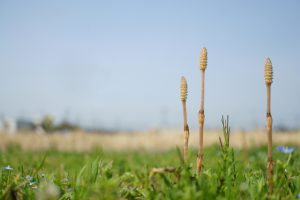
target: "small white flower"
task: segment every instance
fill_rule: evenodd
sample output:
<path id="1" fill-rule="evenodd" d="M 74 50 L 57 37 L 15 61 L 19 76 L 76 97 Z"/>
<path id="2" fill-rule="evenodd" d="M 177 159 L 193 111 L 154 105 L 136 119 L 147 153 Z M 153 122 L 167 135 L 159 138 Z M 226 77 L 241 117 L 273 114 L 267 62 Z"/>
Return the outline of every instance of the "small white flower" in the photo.
<path id="1" fill-rule="evenodd" d="M 8 170 L 9 171 L 14 169 L 12 167 L 8 165 L 8 166 L 3 167 L 4 170 Z"/>

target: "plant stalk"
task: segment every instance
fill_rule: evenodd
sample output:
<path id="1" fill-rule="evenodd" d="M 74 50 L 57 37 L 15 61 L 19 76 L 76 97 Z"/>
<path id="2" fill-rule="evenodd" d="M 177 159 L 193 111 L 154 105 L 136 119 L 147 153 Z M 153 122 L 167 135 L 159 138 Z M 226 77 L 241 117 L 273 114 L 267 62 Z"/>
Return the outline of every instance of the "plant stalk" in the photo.
<path id="1" fill-rule="evenodd" d="M 189 128 L 187 122 L 187 116 L 186 105 L 186 101 L 182 101 L 183 110 L 184 124 L 184 144 L 183 153 L 184 161 L 186 162 L 188 158 L 188 149 L 189 133 Z"/>
<path id="2" fill-rule="evenodd" d="M 200 174 L 203 166 L 203 141 L 204 123 L 205 116 L 204 113 L 204 100 L 205 76 L 205 69 L 203 70 L 201 70 L 202 77 L 201 86 L 201 99 L 200 106 L 199 117 L 199 146 L 198 150 L 197 165 L 197 170 L 198 174 Z"/>
<path id="3" fill-rule="evenodd" d="M 273 174 L 273 167 L 272 148 L 272 125 L 271 106 L 271 84 L 267 84 L 267 108 L 266 119 L 266 123 L 268 142 L 268 158 L 267 169 L 268 181 L 268 185 L 269 193 L 271 194 L 273 191 L 273 182 L 272 178 Z"/>

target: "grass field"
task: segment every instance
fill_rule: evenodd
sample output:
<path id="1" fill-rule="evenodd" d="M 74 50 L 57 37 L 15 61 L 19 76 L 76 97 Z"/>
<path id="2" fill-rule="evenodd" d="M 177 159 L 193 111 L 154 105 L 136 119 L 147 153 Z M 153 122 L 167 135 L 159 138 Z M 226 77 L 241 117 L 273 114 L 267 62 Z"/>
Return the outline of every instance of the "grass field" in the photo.
<path id="1" fill-rule="evenodd" d="M 205 148 L 204 169 L 200 177 L 196 175 L 196 148 L 190 151 L 188 164 L 184 164 L 179 150 L 175 149 L 154 152 L 144 151 L 105 151 L 98 149 L 81 152 L 65 152 L 54 150 L 24 151 L 20 147 L 12 145 L 1 151 L 0 158 L 1 169 L 0 184 L 0 199 L 133 199 L 267 199 L 296 199 L 300 192 L 300 155 L 296 148 L 293 153 L 278 152 L 274 146 L 274 157 L 275 167 L 273 180 L 274 184 L 274 191 L 272 195 L 268 195 L 268 190 L 266 182 L 266 162 L 267 150 L 266 146 L 256 147 L 245 149 L 222 149 L 218 144 Z M 176 167 L 176 172 L 151 174 L 151 169 L 160 167 Z"/>

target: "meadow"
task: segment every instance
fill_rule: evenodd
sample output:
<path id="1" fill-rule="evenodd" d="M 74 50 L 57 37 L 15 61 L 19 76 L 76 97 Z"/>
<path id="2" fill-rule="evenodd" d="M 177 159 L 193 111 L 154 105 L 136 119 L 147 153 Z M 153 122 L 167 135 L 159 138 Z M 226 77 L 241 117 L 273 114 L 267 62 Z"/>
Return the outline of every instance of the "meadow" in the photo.
<path id="1" fill-rule="evenodd" d="M 41 150 L 23 150 L 20 145 L 12 144 L 1 150 L 0 159 L 1 170 L 0 183 L 0 199 L 294 199 L 299 198 L 300 188 L 300 156 L 298 148 L 290 148 L 278 149 L 276 143 L 273 148 L 273 154 L 275 167 L 273 176 L 274 190 L 271 196 L 268 192 L 266 172 L 267 145 L 261 145 L 245 148 L 231 148 L 230 143 L 228 145 L 224 136 L 220 135 L 222 139 L 222 144 L 215 144 L 204 148 L 205 153 L 203 170 L 201 176 L 197 175 L 196 165 L 197 149 L 193 147 L 190 150 L 188 160 L 184 162 L 181 149 L 175 147 L 168 150 L 158 150 L 154 151 L 144 150 L 120 150 L 109 151 L 98 148 L 81 151 L 61 151 L 52 147 Z"/>
<path id="2" fill-rule="evenodd" d="M 297 146 L 299 133 L 285 135 L 273 134 L 273 121 L 271 113 L 271 85 L 273 81 L 273 67 L 270 59 L 266 58 L 265 69 L 265 81 L 267 93 L 266 129 L 260 134 L 247 134 L 243 131 L 239 134 L 231 134 L 228 116 L 225 120 L 222 116 L 222 132 L 215 134 L 210 134 L 205 130 L 204 138 L 204 123 L 205 119 L 204 104 L 205 73 L 207 65 L 207 49 L 203 47 L 200 55 L 201 87 L 200 109 L 198 113 L 199 127 L 199 135 L 191 132 L 188 125 L 186 105 L 188 89 L 186 77 L 181 77 L 180 94 L 183 112 L 183 135 L 163 134 L 155 132 L 149 135 L 139 134 L 112 134 L 101 135 L 80 133 L 74 134 L 51 134 L 47 135 L 21 134 L 1 137 L 0 147 L 1 147 L 0 165 L 2 165 L 0 180 L 0 199 L 136 199 L 293 199 L 300 198 L 300 156 Z M 156 146 L 150 143 L 156 137 Z"/>

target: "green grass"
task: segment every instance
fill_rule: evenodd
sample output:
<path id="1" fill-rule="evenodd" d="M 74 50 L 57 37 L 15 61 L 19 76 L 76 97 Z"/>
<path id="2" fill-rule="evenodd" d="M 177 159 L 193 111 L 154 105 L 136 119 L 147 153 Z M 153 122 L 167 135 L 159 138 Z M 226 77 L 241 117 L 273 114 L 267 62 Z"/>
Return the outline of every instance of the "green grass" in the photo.
<path id="1" fill-rule="evenodd" d="M 65 153 L 52 150 L 35 152 L 26 152 L 17 147 L 11 147 L 0 153 L 0 167 L 10 165 L 14 170 L 1 169 L 0 184 L 0 199 L 130 199 L 267 199 L 295 199 L 300 190 L 300 159 L 300 155 L 296 150 L 292 155 L 274 151 L 274 157 L 276 161 L 274 173 L 274 193 L 268 197 L 266 181 L 266 147 L 254 148 L 247 150 L 233 150 L 229 147 L 226 151 L 217 145 L 205 149 L 205 164 L 203 174 L 197 177 L 195 164 L 196 158 L 196 150 L 191 151 L 188 165 L 182 163 L 177 150 L 159 153 L 135 152 L 114 153 L 97 150 L 86 153 Z M 149 176 L 152 167 L 178 167 L 178 173 L 166 173 Z"/>

